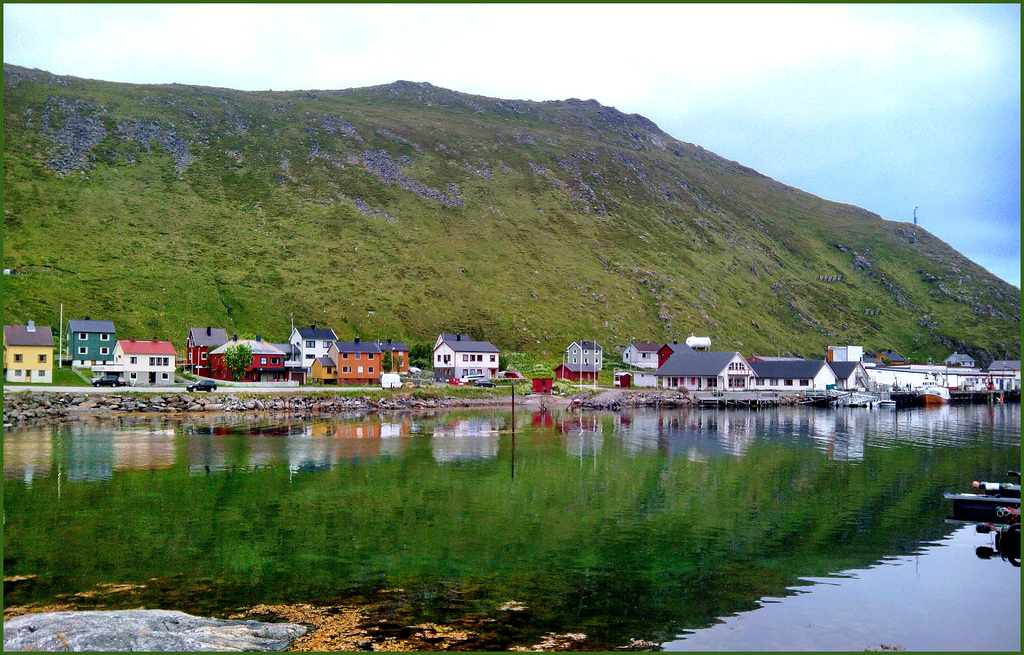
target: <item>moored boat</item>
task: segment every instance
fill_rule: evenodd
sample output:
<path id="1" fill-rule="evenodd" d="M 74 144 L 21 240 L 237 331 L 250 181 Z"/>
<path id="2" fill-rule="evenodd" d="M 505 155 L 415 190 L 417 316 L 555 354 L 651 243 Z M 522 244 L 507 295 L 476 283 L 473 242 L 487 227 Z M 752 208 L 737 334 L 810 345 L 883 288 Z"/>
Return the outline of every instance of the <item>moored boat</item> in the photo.
<path id="1" fill-rule="evenodd" d="M 928 385 L 920 389 L 917 394 L 916 399 L 918 404 L 929 406 L 932 405 L 941 405 L 948 404 L 950 400 L 950 393 L 947 387 L 936 385 Z"/>

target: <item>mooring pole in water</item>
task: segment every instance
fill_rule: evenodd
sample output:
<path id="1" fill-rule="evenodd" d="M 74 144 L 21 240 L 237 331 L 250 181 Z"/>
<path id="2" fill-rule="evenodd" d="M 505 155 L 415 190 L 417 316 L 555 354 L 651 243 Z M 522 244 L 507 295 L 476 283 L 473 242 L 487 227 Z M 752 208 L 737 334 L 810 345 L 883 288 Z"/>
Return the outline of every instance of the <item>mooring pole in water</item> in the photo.
<path id="1" fill-rule="evenodd" d="M 512 385 L 512 435 L 511 454 L 512 458 L 511 465 L 511 481 L 514 482 L 515 462 L 515 429 L 516 425 L 515 416 L 515 381 L 513 378 Z"/>

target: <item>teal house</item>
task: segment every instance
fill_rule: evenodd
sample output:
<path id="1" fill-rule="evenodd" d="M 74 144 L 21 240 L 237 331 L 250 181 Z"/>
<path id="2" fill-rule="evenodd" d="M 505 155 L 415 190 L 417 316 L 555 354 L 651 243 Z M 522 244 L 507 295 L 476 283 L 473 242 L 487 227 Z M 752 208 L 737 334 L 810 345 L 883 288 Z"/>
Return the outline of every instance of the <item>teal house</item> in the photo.
<path id="1" fill-rule="evenodd" d="M 114 325 L 112 321 L 106 320 L 92 320 L 87 318 L 82 320 L 72 320 L 68 321 L 67 340 L 67 355 L 71 358 L 72 368 L 90 368 L 96 365 L 109 364 L 113 362 L 113 352 L 116 342 Z"/>

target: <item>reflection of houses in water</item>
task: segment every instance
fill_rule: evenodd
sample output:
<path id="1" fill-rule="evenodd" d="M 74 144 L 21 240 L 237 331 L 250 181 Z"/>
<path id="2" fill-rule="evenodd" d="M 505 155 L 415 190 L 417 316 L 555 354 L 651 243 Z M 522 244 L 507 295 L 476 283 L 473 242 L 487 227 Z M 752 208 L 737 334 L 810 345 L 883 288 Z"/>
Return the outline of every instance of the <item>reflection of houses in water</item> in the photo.
<path id="1" fill-rule="evenodd" d="M 176 434 L 173 428 L 142 431 L 118 432 L 113 438 L 113 445 L 114 471 L 169 468 L 174 465 L 175 457 L 175 444 Z"/>
<path id="2" fill-rule="evenodd" d="M 309 426 L 301 433 L 289 439 L 287 447 L 287 458 L 291 472 L 307 472 L 333 469 L 340 461 L 356 461 L 400 454 L 405 450 L 403 438 L 409 435 L 409 426 L 403 423 L 376 423 L 368 421 L 346 421 L 335 423 L 316 423 Z"/>
<path id="3" fill-rule="evenodd" d="M 616 433 L 628 451 L 647 452 L 660 451 L 673 455 L 681 455 L 695 461 L 701 461 L 714 454 L 741 455 L 757 435 L 756 422 L 757 413 L 732 410 L 684 410 L 673 412 L 622 414 L 616 421 Z"/>
<path id="4" fill-rule="evenodd" d="M 563 443 L 567 454 L 581 458 L 585 456 L 592 457 L 599 453 L 603 444 L 603 426 L 598 416 L 580 413 L 570 418 L 558 421 L 557 428 L 563 435 Z"/>
<path id="5" fill-rule="evenodd" d="M 462 461 L 474 461 L 490 459 L 497 455 L 499 446 L 499 432 L 502 422 L 495 418 L 475 417 L 456 420 L 434 426 L 431 442 L 431 449 L 434 460 L 440 463 Z"/>
<path id="6" fill-rule="evenodd" d="M 3 467 L 5 479 L 23 479 L 26 484 L 31 485 L 33 479 L 37 476 L 45 477 L 49 475 L 53 457 L 52 433 L 50 429 L 34 429 L 30 430 L 20 430 L 5 434 L 3 441 Z"/>

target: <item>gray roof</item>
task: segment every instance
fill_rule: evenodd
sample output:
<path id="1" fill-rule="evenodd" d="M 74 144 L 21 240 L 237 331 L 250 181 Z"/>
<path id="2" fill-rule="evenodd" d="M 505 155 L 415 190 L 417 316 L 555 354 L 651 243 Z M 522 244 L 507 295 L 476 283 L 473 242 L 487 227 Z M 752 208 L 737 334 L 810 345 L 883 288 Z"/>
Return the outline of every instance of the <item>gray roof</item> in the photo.
<path id="1" fill-rule="evenodd" d="M 877 354 L 879 359 L 883 356 L 892 361 L 908 361 L 901 355 L 897 351 L 888 350 L 884 350 Z"/>
<path id="2" fill-rule="evenodd" d="M 211 354 L 223 354 L 231 347 L 239 345 L 247 345 L 251 350 L 253 355 L 284 355 L 285 353 L 269 342 L 246 339 L 235 341 L 230 341 L 223 344 L 211 352 Z"/>
<path id="3" fill-rule="evenodd" d="M 855 361 L 842 361 L 838 362 L 834 361 L 828 363 L 830 367 L 838 379 L 849 379 L 853 372 L 860 363 Z"/>
<path id="4" fill-rule="evenodd" d="M 300 352 L 300 350 L 294 347 L 294 345 L 290 343 L 272 343 L 273 346 L 280 350 L 287 355 L 298 355 Z"/>
<path id="5" fill-rule="evenodd" d="M 569 347 L 573 345 L 579 345 L 582 349 L 587 350 L 603 350 L 600 345 L 595 342 L 590 341 L 586 340 L 580 341 L 574 341 Z"/>
<path id="6" fill-rule="evenodd" d="M 196 346 L 205 347 L 216 347 L 228 342 L 228 336 L 225 328 L 199 327 L 194 327 L 189 329 L 189 335 Z M 209 330 L 210 334 L 206 334 Z"/>
<path id="7" fill-rule="evenodd" d="M 556 369 L 564 366 L 567 370 L 577 373 L 593 373 L 598 372 L 601 370 L 594 365 L 589 365 L 567 362 L 562 362 Z"/>
<path id="8" fill-rule="evenodd" d="M 788 379 L 813 379 L 827 363 L 823 360 L 807 360 L 790 359 L 786 360 L 758 361 L 757 360 L 748 362 L 759 378 Z"/>
<path id="9" fill-rule="evenodd" d="M 112 334 L 116 332 L 113 322 L 108 320 L 74 319 L 68 321 L 68 332 L 107 333 Z"/>
<path id="10" fill-rule="evenodd" d="M 470 340 L 463 334 L 461 339 L 457 339 L 457 335 L 453 334 L 441 334 L 441 340 L 457 352 L 477 352 L 498 353 L 499 351 L 494 345 L 486 341 L 476 341 Z"/>
<path id="11" fill-rule="evenodd" d="M 725 351 L 699 352 L 679 343 L 687 350 L 676 350 L 656 372 L 655 376 L 664 376 L 681 377 L 685 376 L 702 377 L 718 376 L 739 353 Z M 675 344 L 671 347 L 675 348 Z"/>
<path id="12" fill-rule="evenodd" d="M 408 346 L 403 342 L 394 341 L 390 342 L 384 341 L 376 341 L 377 344 L 381 351 L 403 351 L 408 352 L 409 350 Z"/>
<path id="13" fill-rule="evenodd" d="M 380 347 L 375 342 L 335 341 L 334 344 L 339 352 L 344 353 L 350 353 L 354 352 L 363 353 L 381 353 Z"/>
<path id="14" fill-rule="evenodd" d="M 947 357 L 944 361 L 947 363 L 958 363 L 975 362 L 975 359 L 969 355 L 964 353 L 954 353 Z"/>
<path id="15" fill-rule="evenodd" d="M 692 348 L 684 343 L 665 343 L 659 349 L 659 353 L 662 348 L 667 347 L 674 353 L 696 353 L 697 351 Z"/>
<path id="16" fill-rule="evenodd" d="M 999 371 L 1020 370 L 1020 360 L 994 360 L 989 366 L 987 370 L 990 371 Z"/>
<path id="17" fill-rule="evenodd" d="M 658 352 L 662 348 L 664 344 L 647 342 L 631 342 L 626 346 L 632 345 L 638 352 Z"/>
<path id="18" fill-rule="evenodd" d="M 27 326 L 16 325 L 12 326 L 4 325 L 4 332 L 5 344 L 12 346 L 31 346 L 52 347 L 54 342 L 50 326 L 35 326 L 33 331 L 29 331 Z"/>
<path id="19" fill-rule="evenodd" d="M 311 326 L 310 328 L 295 328 L 301 338 L 304 339 L 323 340 L 336 341 L 337 337 L 332 329 L 316 328 Z"/>
<path id="20" fill-rule="evenodd" d="M 316 359 L 322 366 L 328 367 L 331 366 L 335 366 L 335 361 L 326 355 L 324 355 Z"/>

